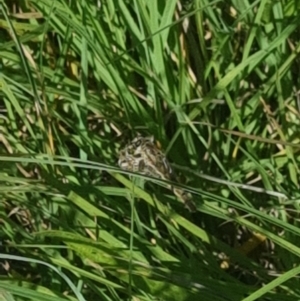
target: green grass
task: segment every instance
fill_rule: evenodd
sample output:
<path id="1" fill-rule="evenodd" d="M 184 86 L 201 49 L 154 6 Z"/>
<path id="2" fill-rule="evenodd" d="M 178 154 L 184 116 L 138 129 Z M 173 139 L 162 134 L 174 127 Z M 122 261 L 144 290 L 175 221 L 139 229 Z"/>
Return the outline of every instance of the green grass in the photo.
<path id="1" fill-rule="evenodd" d="M 0 1 L 0 227 L 0 300 L 151 300 L 202 301 L 300 300 L 299 194 L 299 130 L 300 118 L 299 89 L 300 81 L 299 6 L 297 1 L 198 0 L 182 1 L 135 0 L 103 1 L 28 0 L 24 1 Z M 139 133 L 145 136 L 155 135 L 182 180 L 181 186 L 192 193 L 197 207 L 197 213 L 190 213 L 164 186 L 164 181 L 122 171 L 117 166 L 118 150 Z"/>

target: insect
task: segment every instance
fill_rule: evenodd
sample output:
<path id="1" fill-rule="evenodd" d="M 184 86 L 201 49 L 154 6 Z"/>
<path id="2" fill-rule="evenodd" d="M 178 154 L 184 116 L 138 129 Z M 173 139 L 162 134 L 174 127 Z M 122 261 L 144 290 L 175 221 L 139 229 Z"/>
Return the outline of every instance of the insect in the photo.
<path id="1" fill-rule="evenodd" d="M 118 163 L 121 169 L 146 175 L 154 177 L 165 180 L 176 181 L 176 176 L 172 167 L 164 154 L 155 143 L 154 137 L 147 137 L 137 136 L 128 144 L 120 151 Z M 196 208 L 192 200 L 192 195 L 178 188 L 172 186 L 168 184 L 167 186 L 185 205 L 185 207 L 191 211 L 195 211 Z"/>

